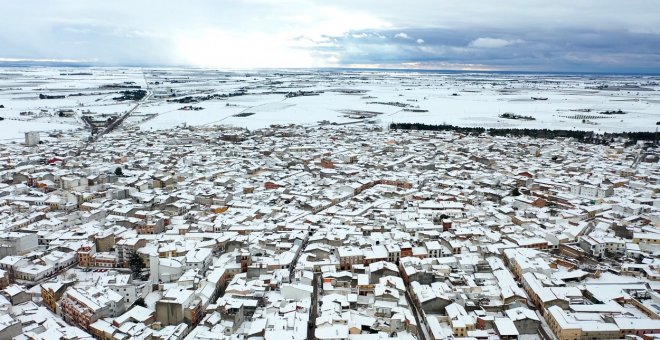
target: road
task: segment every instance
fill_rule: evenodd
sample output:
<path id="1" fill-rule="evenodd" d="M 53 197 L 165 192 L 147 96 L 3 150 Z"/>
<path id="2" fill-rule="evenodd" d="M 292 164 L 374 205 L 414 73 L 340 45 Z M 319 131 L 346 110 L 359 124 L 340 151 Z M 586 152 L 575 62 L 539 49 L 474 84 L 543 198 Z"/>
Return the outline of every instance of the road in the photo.
<path id="1" fill-rule="evenodd" d="M 97 141 L 100 137 L 106 134 L 111 132 L 122 124 L 125 119 L 131 114 L 144 102 L 149 99 L 152 93 L 151 91 L 147 91 L 147 93 L 141 100 L 136 103 L 136 105 L 119 118 L 113 122 L 103 130 L 99 132 L 93 137 L 93 141 Z"/>
<path id="2" fill-rule="evenodd" d="M 308 324 L 307 335 L 307 340 L 315 340 L 315 323 L 318 316 L 318 298 L 320 293 L 318 288 L 321 286 L 321 282 L 320 278 L 322 273 L 314 273 L 313 282 L 312 280 L 313 291 L 310 312 Z"/>
<path id="3" fill-rule="evenodd" d="M 294 279 L 295 269 L 301 254 L 303 253 L 305 248 L 306 248 L 308 243 L 309 235 L 306 235 L 304 240 L 303 240 L 298 248 L 294 258 L 291 262 L 291 264 L 289 268 L 290 269 L 289 278 L 289 282 L 293 282 Z"/>
<path id="4" fill-rule="evenodd" d="M 125 119 L 137 109 L 140 105 L 148 100 L 152 96 L 153 92 L 150 87 L 145 75 L 143 71 L 143 76 L 145 83 L 146 93 L 143 98 L 136 102 L 135 106 L 129 110 L 123 115 L 119 118 L 113 122 L 103 130 L 93 135 L 91 142 L 95 142 L 102 136 L 106 134 L 111 132 L 122 124 Z M 89 121 L 82 117 L 86 125 L 94 131 L 94 128 Z"/>
<path id="5" fill-rule="evenodd" d="M 415 304 L 413 304 L 413 300 L 409 292 L 409 287 L 407 287 L 405 294 L 408 303 L 417 323 L 418 329 L 418 338 L 422 340 L 433 339 L 429 336 L 426 321 L 421 318 L 419 313 Z"/>
<path id="6" fill-rule="evenodd" d="M 541 322 L 541 326 L 538 333 L 540 337 L 544 340 L 555 340 L 557 339 L 547 323 L 546 319 L 545 319 L 537 309 L 536 313 Z"/>

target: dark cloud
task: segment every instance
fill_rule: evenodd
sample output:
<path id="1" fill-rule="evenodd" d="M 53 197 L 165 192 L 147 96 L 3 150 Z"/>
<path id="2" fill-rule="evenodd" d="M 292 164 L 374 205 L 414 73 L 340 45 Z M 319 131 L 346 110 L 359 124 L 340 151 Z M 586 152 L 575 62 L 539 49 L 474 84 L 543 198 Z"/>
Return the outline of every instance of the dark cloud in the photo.
<path id="1" fill-rule="evenodd" d="M 356 64 L 385 63 L 389 64 L 418 62 L 433 65 L 438 62 L 489 65 L 495 68 L 528 70 L 589 71 L 660 72 L 660 35 L 656 34 L 601 30 L 575 29 L 570 28 L 547 30 L 542 29 L 526 30 L 458 30 L 450 29 L 408 28 L 405 29 L 351 32 L 339 37 L 331 37 L 337 44 L 331 48 L 341 56 L 340 63 L 347 65 Z M 395 38 L 402 31 L 406 32 L 407 39 Z M 417 44 L 415 39 L 422 39 L 425 43 Z"/>

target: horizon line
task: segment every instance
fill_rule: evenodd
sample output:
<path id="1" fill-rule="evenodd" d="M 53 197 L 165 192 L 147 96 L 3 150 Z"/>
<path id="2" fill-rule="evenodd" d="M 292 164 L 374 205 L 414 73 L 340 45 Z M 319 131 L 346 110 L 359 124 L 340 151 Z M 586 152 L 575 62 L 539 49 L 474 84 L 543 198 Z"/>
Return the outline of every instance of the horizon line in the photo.
<path id="1" fill-rule="evenodd" d="M 592 74 L 597 75 L 635 75 L 660 76 L 660 71 L 626 71 L 588 70 L 582 71 L 560 70 L 541 69 L 537 70 L 509 69 L 472 69 L 450 68 L 420 68 L 388 67 L 383 65 L 379 65 L 375 67 L 355 66 L 346 65 L 340 66 L 298 67 L 277 67 L 225 68 L 188 65 L 142 64 L 131 64 L 133 63 L 119 64 L 105 63 L 96 61 L 74 60 L 40 59 L 41 60 L 23 59 L 11 60 L 0 58 L 0 68 L 5 67 L 50 67 L 54 68 L 61 67 L 92 68 L 140 68 L 163 69 L 188 69 L 211 70 L 237 72 L 248 71 L 305 70 L 310 70 L 329 71 L 333 70 L 360 71 L 370 71 L 377 72 L 390 71 L 430 73 L 434 72 L 453 73 L 499 73 L 522 74 L 565 74 L 588 75 Z"/>

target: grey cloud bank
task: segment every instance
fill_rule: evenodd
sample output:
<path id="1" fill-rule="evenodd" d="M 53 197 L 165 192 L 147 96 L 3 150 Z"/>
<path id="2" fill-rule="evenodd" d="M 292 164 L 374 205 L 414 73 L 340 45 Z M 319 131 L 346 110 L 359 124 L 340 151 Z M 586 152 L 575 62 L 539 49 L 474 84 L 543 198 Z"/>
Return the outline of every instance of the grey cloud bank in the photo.
<path id="1" fill-rule="evenodd" d="M 109 65 L 193 66 L 227 68 L 274 67 L 397 67 L 509 70 L 630 72 L 660 73 L 660 21 L 653 15 L 660 12 L 660 3 L 653 1 L 513 1 L 494 2 L 486 1 L 455 2 L 445 1 L 334 1 L 330 2 L 297 0 L 285 1 L 192 1 L 184 3 L 172 1 L 104 2 L 58 0 L 10 2 L 4 3 L 0 19 L 0 60 L 76 60 Z"/>

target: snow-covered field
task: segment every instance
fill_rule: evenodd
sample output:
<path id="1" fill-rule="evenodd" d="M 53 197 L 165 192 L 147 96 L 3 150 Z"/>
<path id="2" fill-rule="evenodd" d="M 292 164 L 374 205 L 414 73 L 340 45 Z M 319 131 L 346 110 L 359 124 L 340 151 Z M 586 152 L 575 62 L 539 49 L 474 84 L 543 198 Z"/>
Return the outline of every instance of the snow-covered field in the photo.
<path id="1" fill-rule="evenodd" d="M 276 71 L 234 72 L 192 69 L 84 68 L 0 68 L 0 118 L 0 141 L 21 140 L 26 131 L 40 131 L 47 135 L 57 131 L 86 128 L 82 119 L 85 114 L 98 119 L 123 114 L 136 106 L 137 102 L 116 100 L 122 91 L 139 88 L 147 90 L 149 94 L 124 122 L 124 126 L 137 126 L 141 129 L 161 129 L 184 125 L 201 126 L 225 124 L 253 129 L 279 124 L 351 123 L 366 120 L 381 124 L 400 122 L 478 126 L 489 128 L 506 127 L 592 130 L 601 132 L 654 131 L 660 118 L 660 78 L 648 76 L 599 76 L 466 73 L 440 73 L 341 71 Z M 533 117 L 534 120 L 505 119 L 498 116 L 505 113 Z M 312 91 L 315 95 L 288 97 L 287 92 Z M 182 103 L 171 101 L 192 96 L 192 101 Z M 624 114 L 606 115 L 601 112 L 622 110 Z M 40 99 L 39 94 L 64 98 Z M 73 110 L 73 114 L 61 115 L 60 110 Z M 192 106 L 198 110 L 181 110 L 186 106 Z M 540 97 L 548 100 L 532 100 Z"/>

